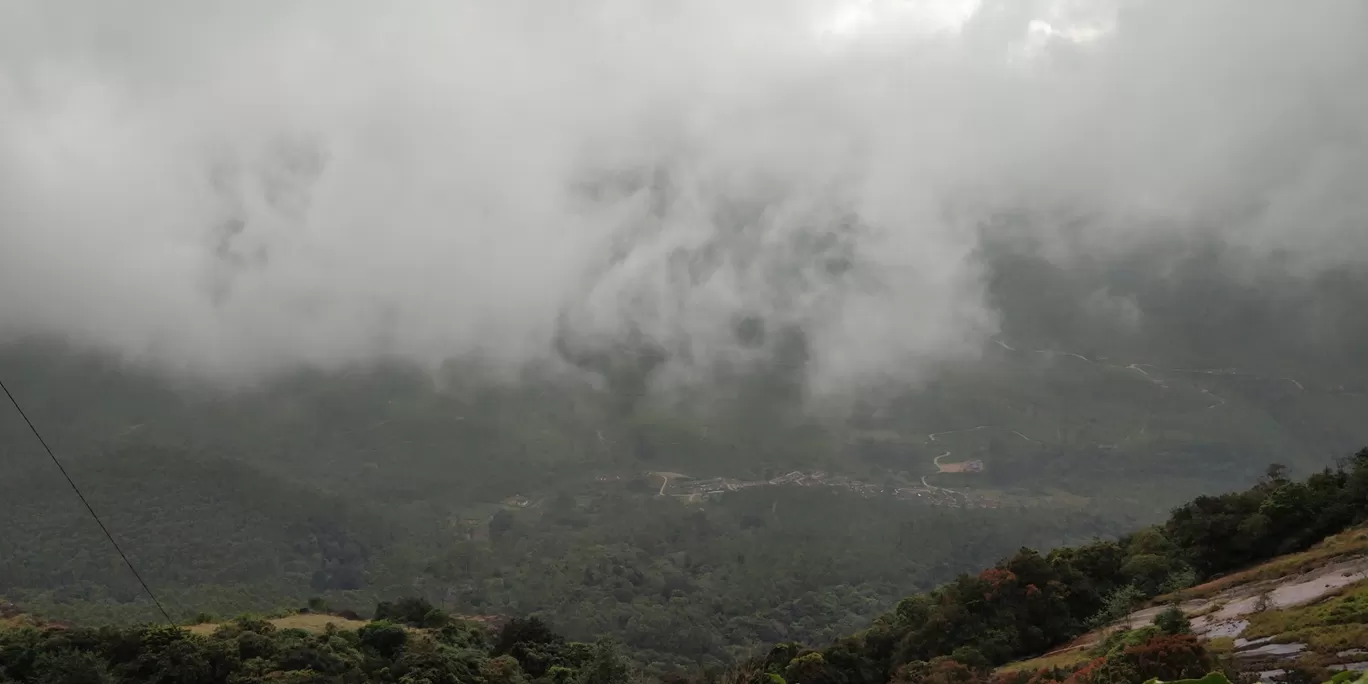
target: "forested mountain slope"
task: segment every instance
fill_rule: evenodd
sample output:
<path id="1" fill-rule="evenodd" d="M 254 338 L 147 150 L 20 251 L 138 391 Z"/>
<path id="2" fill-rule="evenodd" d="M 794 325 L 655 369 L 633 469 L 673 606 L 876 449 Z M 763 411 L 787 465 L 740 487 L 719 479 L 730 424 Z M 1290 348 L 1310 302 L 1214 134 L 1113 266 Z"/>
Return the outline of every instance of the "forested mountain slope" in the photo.
<path id="1" fill-rule="evenodd" d="M 931 592 L 903 599 L 894 610 L 876 619 L 872 627 L 818 650 L 778 649 L 750 666 L 806 682 L 965 681 L 986 680 L 990 668 L 1024 656 L 1038 655 L 1063 645 L 1091 627 L 1106 627 L 1124 619 L 1140 603 L 1254 563 L 1307 548 L 1324 537 L 1368 520 L 1368 449 L 1361 450 L 1341 468 L 1327 469 L 1300 482 L 1287 479 L 1279 466 L 1270 469 L 1265 479 L 1250 490 L 1216 497 L 1204 496 L 1174 510 L 1167 522 L 1112 540 L 1043 553 L 1027 548 L 976 575 L 965 575 Z M 1014 682 L 1065 681 L 1076 684 L 1196 677 L 1218 664 L 1191 634 L 1191 624 L 1176 605 L 1146 621 L 1124 625 L 1096 647 L 1093 660 L 1003 672 L 997 681 Z M 1358 609 L 1358 597 L 1335 609 L 1344 632 L 1338 642 L 1347 656 L 1368 645 L 1360 625 L 1367 617 Z"/>
<path id="2" fill-rule="evenodd" d="M 1045 548 L 1116 534 L 1153 520 L 1186 497 L 1253 483 L 1269 461 L 1286 462 L 1295 474 L 1315 470 L 1364 440 L 1358 394 L 1298 376 L 1184 373 L 1174 365 L 1055 350 L 1005 336 L 973 366 L 950 366 L 921 387 L 853 399 L 840 413 L 813 411 L 796 379 L 778 364 L 720 380 L 699 397 L 653 392 L 650 355 L 628 344 L 590 364 L 535 370 L 516 382 L 482 376 L 478 364 L 424 370 L 400 363 L 333 373 L 306 372 L 231 391 L 180 382 L 137 365 L 53 344 L 8 345 L 0 356 L 4 376 L 119 538 L 180 616 L 272 609 L 316 596 L 362 610 L 380 599 L 416 594 L 459 613 L 539 614 L 573 637 L 618 636 L 637 660 L 664 670 L 723 665 L 762 643 L 789 638 L 814 644 L 865 625 L 871 614 L 1023 545 Z M 1 594 L 62 618 L 118 620 L 153 615 L 17 416 L 4 414 L 4 511 L 12 553 L 0 557 Z M 941 472 L 945 463 L 982 462 L 979 472 Z M 826 474 L 789 484 L 781 476 L 796 471 Z M 719 476 L 716 494 L 696 495 Z"/>
<path id="3" fill-rule="evenodd" d="M 1368 519 L 1368 452 L 1365 448 L 1342 466 L 1293 482 L 1276 466 L 1251 490 L 1215 497 L 1201 497 L 1175 510 L 1166 522 L 1119 538 L 1041 553 L 1025 548 L 976 575 L 964 575 L 928 593 L 907 597 L 866 629 L 814 650 L 789 641 L 731 669 L 693 675 L 708 682 L 852 684 L 957 682 L 1111 684 L 1198 677 L 1214 669 L 1238 678 L 1238 663 L 1192 635 L 1192 622 L 1175 606 L 1155 614 L 1152 626 L 1123 625 L 1092 647 L 1094 658 L 992 672 L 993 668 L 1016 657 L 1044 653 L 1091 627 L 1107 627 L 1150 598 L 1279 554 L 1304 549 L 1321 538 Z M 171 627 L 90 629 L 47 626 L 9 610 L 0 633 L 0 676 L 17 681 L 137 681 L 198 682 L 283 681 L 521 681 L 618 683 L 632 680 L 632 668 L 611 646 L 568 643 L 538 620 L 514 619 L 494 634 L 452 617 L 420 598 L 378 605 L 370 624 L 341 619 L 263 621 L 247 617 L 190 633 Z M 1267 630 L 1275 623 L 1311 628 L 1324 623 L 1344 626 L 1339 643 L 1346 648 L 1366 647 L 1357 594 L 1331 600 L 1319 624 L 1302 615 L 1271 616 L 1254 628 Z M 1303 677 L 1329 676 L 1324 668 L 1298 669 Z M 305 613 L 325 608 L 318 600 Z"/>
<path id="4" fill-rule="evenodd" d="M 1206 255 L 1165 257 L 1165 278 L 1148 272 L 1155 259 L 1093 261 L 1065 270 L 1015 244 L 987 246 L 982 257 L 1001 318 L 999 333 L 972 354 L 912 383 L 891 378 L 838 396 L 814 394 L 808 372 L 812 342 L 803 328 L 759 314 L 734 321 L 732 342 L 747 350 L 746 362 L 681 382 L 679 350 L 642 333 L 595 339 L 563 329 L 550 357 L 512 371 L 466 355 L 429 367 L 398 359 L 324 369 L 296 368 L 235 383 L 206 383 L 145 358 L 117 357 L 53 339 L 27 337 L 0 346 L 0 374 L 177 615 L 267 610 L 322 595 L 335 605 L 363 610 L 380 599 L 416 594 L 458 613 L 536 614 L 560 625 L 572 639 L 616 635 L 635 658 L 662 671 L 724 665 L 764 642 L 791 639 L 815 644 L 866 625 L 870 615 L 1023 545 L 1047 548 L 1116 534 L 1156 520 L 1188 498 L 1255 484 L 1269 462 L 1284 463 L 1292 477 L 1315 472 L 1368 441 L 1368 387 L 1353 343 L 1365 333 L 1350 315 L 1366 288 L 1353 271 L 1292 280 L 1276 268 L 1253 279 Z M 22 422 L 11 412 L 0 412 L 0 511 L 7 523 L 0 592 L 56 617 L 112 620 L 153 616 Z"/>

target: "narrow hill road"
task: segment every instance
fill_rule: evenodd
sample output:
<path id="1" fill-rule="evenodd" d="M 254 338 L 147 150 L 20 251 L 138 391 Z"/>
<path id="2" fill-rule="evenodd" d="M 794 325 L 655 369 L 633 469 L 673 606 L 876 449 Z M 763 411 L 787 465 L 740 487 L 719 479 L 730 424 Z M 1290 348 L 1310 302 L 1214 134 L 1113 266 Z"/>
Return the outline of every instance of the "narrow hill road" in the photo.
<path id="1" fill-rule="evenodd" d="M 1248 377 L 1273 382 L 1289 382 L 1300 391 L 1306 391 L 1305 385 L 1293 377 L 1272 377 L 1235 368 L 1205 369 L 1192 369 L 1168 368 L 1145 362 L 1138 362 L 1121 365 L 1104 362 L 1104 359 L 1093 359 L 1079 353 L 1049 349 L 1032 349 L 1025 352 L 1053 356 L 1066 356 L 1078 359 L 1091 364 L 1106 367 L 1134 371 L 1162 387 L 1168 388 L 1163 381 L 1153 376 L 1145 368 L 1174 373 L 1237 376 Z M 1000 340 L 993 341 L 1007 351 L 1018 351 L 1018 349 Z"/>

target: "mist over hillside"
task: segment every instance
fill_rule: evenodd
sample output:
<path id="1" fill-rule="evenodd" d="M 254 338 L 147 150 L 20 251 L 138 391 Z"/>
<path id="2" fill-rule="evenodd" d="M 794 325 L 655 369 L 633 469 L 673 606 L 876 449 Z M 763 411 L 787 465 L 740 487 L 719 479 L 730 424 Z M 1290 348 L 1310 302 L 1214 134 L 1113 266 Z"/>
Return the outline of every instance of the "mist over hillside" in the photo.
<path id="1" fill-rule="evenodd" d="M 975 358 L 1008 318 L 1037 318 L 1033 308 L 1007 310 L 992 285 L 1001 272 L 988 252 L 1016 247 L 1067 273 L 1090 272 L 1098 296 L 1083 300 L 1143 329 L 1155 317 L 1213 320 L 1199 299 L 1172 296 L 1195 313 L 1152 310 L 1136 288 L 1172 288 L 1169 275 L 1206 258 L 1202 276 L 1251 307 L 1330 287 L 1357 297 L 1365 255 L 1365 102 L 1352 85 L 1368 59 L 1358 31 L 1365 9 L 1350 1 L 1301 6 L 1233 2 L 973 3 L 707 2 L 655 5 L 601 0 L 569 9 L 534 3 L 411 3 L 382 13 L 359 3 L 184 4 L 12 3 L 4 8 L 0 82 L 0 184 L 3 188 L 3 334 L 58 336 L 164 370 L 237 384 L 303 365 L 328 368 L 394 356 L 430 365 L 470 353 L 506 369 L 551 358 L 561 328 L 595 340 L 637 333 L 663 349 L 675 382 L 690 382 L 758 355 L 734 333 L 739 318 L 802 329 L 808 341 L 806 380 L 813 392 L 841 391 L 889 378 L 916 383 L 941 363 Z M 1290 322 L 1281 337 L 1340 345 L 1340 310 L 1331 305 Z"/>
<path id="2" fill-rule="evenodd" d="M 19 0 L 0 4 L 0 375 L 156 587 L 176 605 L 232 613 L 322 597 L 344 608 L 415 595 L 460 614 L 541 615 L 577 640 L 610 634 L 658 672 L 729 663 L 765 641 L 820 641 L 856 630 L 901 599 L 1026 545 L 1050 547 L 1125 533 L 1195 496 L 1255 485 L 1275 462 L 1300 478 L 1368 445 L 1368 100 L 1358 85 L 1368 68 L 1368 6 L 1361 2 L 962 0 L 445 1 L 125 2 Z M 18 416 L 0 410 L 0 595 L 56 616 L 111 622 L 152 613 Z"/>

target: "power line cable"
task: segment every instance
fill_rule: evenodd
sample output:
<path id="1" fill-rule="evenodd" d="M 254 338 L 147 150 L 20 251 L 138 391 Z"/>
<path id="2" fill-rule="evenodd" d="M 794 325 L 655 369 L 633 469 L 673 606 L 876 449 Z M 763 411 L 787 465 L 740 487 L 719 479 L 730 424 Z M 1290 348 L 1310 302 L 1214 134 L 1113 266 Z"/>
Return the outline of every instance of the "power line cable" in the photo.
<path id="1" fill-rule="evenodd" d="M 174 621 L 132 563 L 88 501 L 36 427 L 28 417 L 15 397 L 0 379 L 0 387 L 61 473 L 123 561 L 169 624 L 174 625 Z"/>

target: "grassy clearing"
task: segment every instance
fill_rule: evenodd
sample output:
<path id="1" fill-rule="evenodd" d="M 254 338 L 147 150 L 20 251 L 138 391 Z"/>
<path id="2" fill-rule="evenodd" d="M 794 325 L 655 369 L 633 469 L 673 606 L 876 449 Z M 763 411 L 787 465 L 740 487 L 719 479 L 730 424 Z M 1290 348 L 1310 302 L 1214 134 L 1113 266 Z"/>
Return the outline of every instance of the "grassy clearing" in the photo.
<path id="1" fill-rule="evenodd" d="M 1321 627 L 1299 630 L 1288 633 L 1276 640 L 1292 643 L 1306 643 L 1309 650 L 1324 654 L 1336 653 L 1344 650 L 1368 648 L 1368 625 L 1357 624 Z"/>
<path id="2" fill-rule="evenodd" d="M 1247 638 L 1257 638 L 1269 636 L 1284 636 L 1306 631 L 1316 631 L 1328 628 L 1341 631 L 1353 631 L 1353 627 L 1368 630 L 1368 582 L 1360 582 L 1344 588 L 1338 594 L 1315 603 L 1288 609 L 1267 611 L 1247 616 L 1250 623 L 1244 634 Z"/>
<path id="3" fill-rule="evenodd" d="M 8 617 L 0 617 L 0 629 L 9 629 L 37 625 L 37 621 L 26 615 L 17 615 Z"/>
<path id="4" fill-rule="evenodd" d="M 5 629 L 17 628 L 27 626 L 36 626 L 38 623 L 34 618 L 21 610 L 15 605 L 0 597 L 0 628 Z"/>
<path id="5" fill-rule="evenodd" d="M 1086 662 L 1092 658 L 1084 647 L 1074 649 L 1007 664 L 998 668 L 997 672 L 1009 672 L 1044 669 L 1059 667 L 1070 667 Z"/>
<path id="6" fill-rule="evenodd" d="M 334 624 L 338 628 L 344 630 L 354 630 L 366 625 L 367 621 L 353 620 L 331 615 L 311 613 L 294 615 L 268 620 L 279 629 L 302 629 L 310 632 L 321 633 L 328 624 Z M 210 635 L 219 627 L 221 623 L 206 623 L 185 627 L 192 633 L 204 635 Z"/>
<path id="7" fill-rule="evenodd" d="M 1209 652 L 1216 655 L 1224 655 L 1232 653 L 1236 650 L 1234 637 L 1220 637 L 1206 642 L 1206 647 Z"/>

